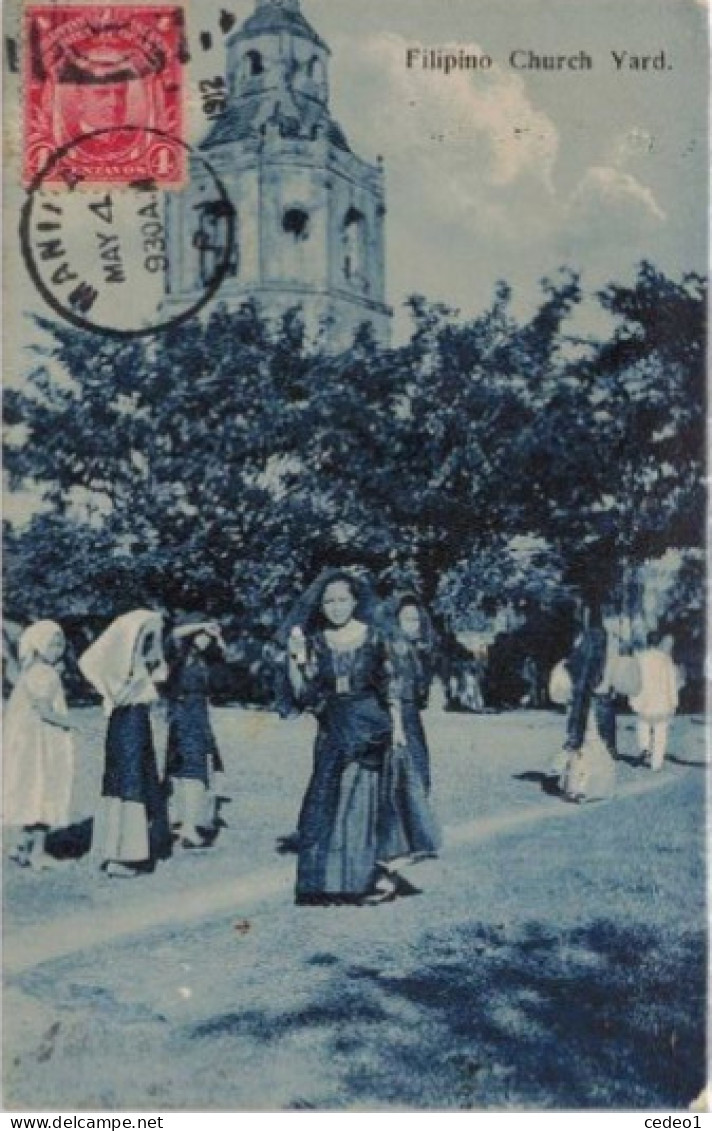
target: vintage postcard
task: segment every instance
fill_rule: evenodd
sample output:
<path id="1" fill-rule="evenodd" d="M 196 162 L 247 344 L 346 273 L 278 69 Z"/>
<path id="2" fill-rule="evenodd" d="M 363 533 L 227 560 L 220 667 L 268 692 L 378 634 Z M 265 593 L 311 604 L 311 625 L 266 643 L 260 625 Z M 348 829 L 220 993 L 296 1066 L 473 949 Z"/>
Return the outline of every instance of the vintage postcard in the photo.
<path id="1" fill-rule="evenodd" d="M 3 1110 L 46 1113 L 50 1126 L 93 1127 L 100 1113 L 139 1113 L 121 1126 L 171 1127 L 181 1113 L 342 1112 L 650 1112 L 699 1129 L 708 1106 L 705 645 L 705 397 L 708 231 L 708 12 L 700 0 L 55 0 L 6 0 L 4 11 L 4 401 Z"/>

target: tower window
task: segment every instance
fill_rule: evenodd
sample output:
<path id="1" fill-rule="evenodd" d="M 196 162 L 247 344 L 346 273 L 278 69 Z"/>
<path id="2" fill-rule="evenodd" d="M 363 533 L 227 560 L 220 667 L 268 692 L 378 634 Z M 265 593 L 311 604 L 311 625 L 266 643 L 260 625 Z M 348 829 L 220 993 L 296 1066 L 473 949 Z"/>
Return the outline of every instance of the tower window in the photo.
<path id="1" fill-rule="evenodd" d="M 282 221 L 283 230 L 287 233 L 293 236 L 295 241 L 307 240 L 309 233 L 309 217 L 307 212 L 300 208 L 289 208 L 284 213 Z"/>
<path id="2" fill-rule="evenodd" d="M 318 56 L 313 56 L 307 65 L 307 74 L 310 79 L 317 84 L 323 84 L 326 79 L 326 74 L 324 64 Z"/>
<path id="3" fill-rule="evenodd" d="M 244 57 L 244 73 L 246 77 L 254 77 L 264 73 L 264 68 L 262 56 L 257 50 L 249 50 Z"/>
<path id="4" fill-rule="evenodd" d="M 364 262 L 365 252 L 365 218 L 363 214 L 351 205 L 344 218 L 342 234 L 343 252 L 343 272 L 346 279 L 361 285 L 365 282 Z"/>

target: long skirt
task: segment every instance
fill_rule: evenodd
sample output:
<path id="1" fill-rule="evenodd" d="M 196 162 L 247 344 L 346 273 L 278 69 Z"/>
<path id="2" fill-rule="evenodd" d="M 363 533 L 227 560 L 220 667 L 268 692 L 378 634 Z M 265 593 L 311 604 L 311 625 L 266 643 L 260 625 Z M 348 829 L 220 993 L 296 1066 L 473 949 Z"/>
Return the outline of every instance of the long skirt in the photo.
<path id="1" fill-rule="evenodd" d="M 373 889 L 378 868 L 379 822 L 384 758 L 391 741 L 389 714 L 374 696 L 332 697 L 320 717 L 315 749 L 314 770 L 304 798 L 299 820 L 299 851 L 295 900 L 299 903 L 356 902 Z"/>
<path id="2" fill-rule="evenodd" d="M 616 767 L 610 752 L 601 738 L 595 725 L 588 727 L 582 747 L 570 754 L 559 784 L 562 791 L 567 798 L 581 802 L 607 799 L 614 794 L 616 785 Z"/>
<path id="3" fill-rule="evenodd" d="M 213 771 L 223 769 L 210 721 L 208 703 L 204 694 L 196 694 L 169 701 L 168 714 L 167 772 L 173 777 L 200 780 L 207 788 L 210 784 Z"/>
<path id="4" fill-rule="evenodd" d="M 401 705 L 407 746 L 394 748 L 388 752 L 383 777 L 379 845 L 379 859 L 388 860 L 407 855 L 437 853 L 442 841 L 441 833 L 429 801 L 428 794 L 430 784 L 429 757 L 419 712 L 415 704 L 405 703 Z"/>
<path id="5" fill-rule="evenodd" d="M 420 776 L 425 793 L 429 793 L 431 788 L 430 757 L 420 711 L 414 702 L 404 701 L 401 704 L 401 713 L 407 746 L 413 766 Z"/>
<path id="6" fill-rule="evenodd" d="M 127 863 L 144 863 L 169 856 L 171 843 L 165 783 L 159 780 L 148 705 L 131 705 L 114 709 L 109 720 L 106 744 L 106 760 L 102 788 L 102 802 L 97 818 L 94 833 L 94 849 L 103 860 Z"/>
<path id="7" fill-rule="evenodd" d="M 8 826 L 31 826 L 39 824 L 55 827 L 68 826 L 70 819 L 74 758 L 72 736 L 60 727 L 44 722 L 34 707 L 26 686 L 27 678 L 22 675 L 6 708 L 3 748 L 3 822 Z M 57 703 L 55 709 L 62 710 Z"/>

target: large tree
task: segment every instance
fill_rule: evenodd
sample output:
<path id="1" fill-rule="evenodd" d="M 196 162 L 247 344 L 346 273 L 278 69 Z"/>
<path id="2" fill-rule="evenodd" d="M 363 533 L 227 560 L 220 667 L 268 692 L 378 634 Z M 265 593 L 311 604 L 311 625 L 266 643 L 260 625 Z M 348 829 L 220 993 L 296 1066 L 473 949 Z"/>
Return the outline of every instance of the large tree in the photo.
<path id="1" fill-rule="evenodd" d="M 467 324 L 421 298 L 411 299 L 415 331 L 405 347 L 383 351 L 364 329 L 345 353 L 327 357 L 306 346 L 298 314 L 290 312 L 276 332 L 267 329 L 250 303 L 234 314 L 218 307 L 205 325 L 195 320 L 150 341 L 119 342 L 47 322 L 40 324 L 50 343 L 23 388 L 7 391 L 4 410 L 10 428 L 6 463 L 13 485 L 35 487 L 47 509 L 8 541 L 7 587 L 17 616 L 71 609 L 110 613 L 141 601 L 199 607 L 256 623 L 279 612 L 309 576 L 325 564 L 352 561 L 368 566 L 385 584 L 412 583 L 454 616 L 483 600 L 541 595 L 563 586 L 612 585 L 621 562 L 639 563 L 670 545 L 696 544 L 702 505 L 704 286 L 696 277 L 675 284 L 644 264 L 633 287 L 609 286 L 599 298 L 618 323 L 609 340 L 574 350 L 567 326 L 581 296 L 577 277 L 568 271 L 544 283 L 540 309 L 524 324 L 513 317 L 508 287 L 500 284 L 489 309 Z"/>

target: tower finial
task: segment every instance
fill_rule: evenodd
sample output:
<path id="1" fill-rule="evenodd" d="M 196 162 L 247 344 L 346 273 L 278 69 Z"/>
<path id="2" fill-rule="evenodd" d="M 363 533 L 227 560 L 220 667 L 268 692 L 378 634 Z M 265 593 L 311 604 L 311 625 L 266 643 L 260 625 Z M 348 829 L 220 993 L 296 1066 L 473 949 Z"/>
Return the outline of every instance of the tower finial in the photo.
<path id="1" fill-rule="evenodd" d="M 296 12 L 300 12 L 299 0 L 256 0 L 256 11 L 266 7 L 280 8 L 289 11 Z"/>

